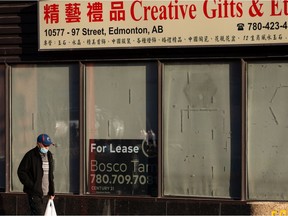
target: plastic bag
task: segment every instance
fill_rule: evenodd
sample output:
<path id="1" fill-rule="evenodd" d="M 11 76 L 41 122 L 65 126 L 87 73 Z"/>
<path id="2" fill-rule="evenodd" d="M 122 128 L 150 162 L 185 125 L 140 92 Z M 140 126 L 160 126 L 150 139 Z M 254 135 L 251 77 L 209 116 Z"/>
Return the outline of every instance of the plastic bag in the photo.
<path id="1" fill-rule="evenodd" d="M 57 216 L 56 210 L 55 208 L 53 199 L 49 199 L 47 204 L 44 216 Z"/>

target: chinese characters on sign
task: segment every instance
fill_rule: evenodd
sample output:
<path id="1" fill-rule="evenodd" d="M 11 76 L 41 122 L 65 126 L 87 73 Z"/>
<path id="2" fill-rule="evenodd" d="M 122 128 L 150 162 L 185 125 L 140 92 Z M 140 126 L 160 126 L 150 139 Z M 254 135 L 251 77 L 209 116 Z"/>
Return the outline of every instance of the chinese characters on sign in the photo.
<path id="1" fill-rule="evenodd" d="M 83 0 L 79 1 L 73 0 L 43 0 L 38 2 L 39 46 L 39 50 L 64 49 L 90 49 L 101 48 L 156 47 L 194 46 L 217 45 L 241 45 L 264 44 L 282 44 L 288 42 L 288 0 L 202 0 L 159 0 L 155 1 L 147 0 Z"/>

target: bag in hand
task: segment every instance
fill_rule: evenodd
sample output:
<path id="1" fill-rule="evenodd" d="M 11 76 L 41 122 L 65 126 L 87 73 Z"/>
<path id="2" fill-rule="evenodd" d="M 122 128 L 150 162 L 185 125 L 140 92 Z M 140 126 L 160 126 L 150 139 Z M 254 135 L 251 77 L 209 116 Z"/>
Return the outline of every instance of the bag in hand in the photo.
<path id="1" fill-rule="evenodd" d="M 54 201 L 51 199 L 50 198 L 47 204 L 44 216 L 57 216 L 56 210 L 54 205 Z"/>

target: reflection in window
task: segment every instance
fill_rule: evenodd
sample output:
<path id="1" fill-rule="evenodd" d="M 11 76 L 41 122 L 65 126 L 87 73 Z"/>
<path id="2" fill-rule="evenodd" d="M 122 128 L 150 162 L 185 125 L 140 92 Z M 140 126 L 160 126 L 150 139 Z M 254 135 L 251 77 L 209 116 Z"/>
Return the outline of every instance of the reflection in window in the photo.
<path id="1" fill-rule="evenodd" d="M 87 81 L 86 98 L 87 116 L 86 120 L 87 124 L 87 165 L 88 169 L 87 174 L 88 177 L 87 182 L 88 185 L 87 192 L 94 194 L 138 195 L 155 195 L 157 191 L 157 136 L 158 132 L 157 95 L 157 69 L 156 65 L 149 64 L 123 65 L 96 65 L 92 64 L 87 66 L 86 71 Z"/>
<path id="2" fill-rule="evenodd" d="M 50 150 L 54 155 L 55 163 L 55 188 L 57 193 L 79 192 L 79 91 L 79 78 L 78 65 L 17 65 L 12 67 L 12 113 L 11 117 L 12 125 L 12 153 L 11 158 L 12 162 L 12 191 L 22 191 L 22 185 L 18 179 L 16 172 L 21 159 L 28 150 L 36 146 L 36 139 L 39 133 L 46 133 L 50 135 L 53 141 L 57 143 L 57 148 L 51 147 Z"/>
<path id="3" fill-rule="evenodd" d="M 240 81 L 241 75 L 239 69 L 235 69 L 233 64 L 164 64 L 164 71 L 163 107 L 164 135 L 163 145 L 164 151 L 164 195 L 179 196 L 231 197 L 240 197 L 241 163 L 240 104 L 241 98 Z"/>
<path id="4" fill-rule="evenodd" d="M 288 125 L 288 63 L 248 63 L 248 119 L 247 123 L 248 133 L 248 154 L 247 158 L 248 162 L 248 198 L 260 200 L 288 200 L 287 190 L 288 172 L 285 160 L 288 154 L 288 149 L 287 145 L 288 139 L 288 135 L 287 131 Z"/>

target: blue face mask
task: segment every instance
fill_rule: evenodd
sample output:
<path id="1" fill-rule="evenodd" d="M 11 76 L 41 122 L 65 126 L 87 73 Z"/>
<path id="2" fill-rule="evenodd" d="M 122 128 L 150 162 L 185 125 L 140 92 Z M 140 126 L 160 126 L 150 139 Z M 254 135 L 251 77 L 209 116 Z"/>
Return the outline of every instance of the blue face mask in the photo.
<path id="1" fill-rule="evenodd" d="M 39 149 L 41 153 L 46 154 L 48 151 L 49 150 L 45 148 L 41 148 Z"/>

